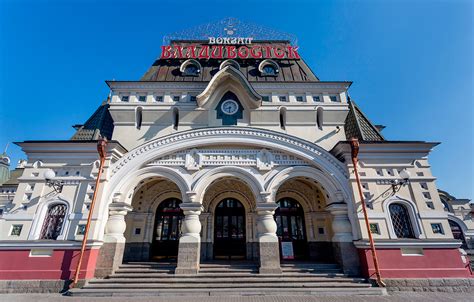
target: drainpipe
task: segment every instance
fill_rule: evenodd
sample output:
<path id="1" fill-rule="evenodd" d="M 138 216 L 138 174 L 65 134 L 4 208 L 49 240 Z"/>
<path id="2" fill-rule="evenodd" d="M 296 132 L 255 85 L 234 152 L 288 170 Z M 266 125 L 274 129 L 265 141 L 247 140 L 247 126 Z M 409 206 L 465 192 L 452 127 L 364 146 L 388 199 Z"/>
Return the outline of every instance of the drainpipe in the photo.
<path id="1" fill-rule="evenodd" d="M 93 212 L 93 210 L 95 207 L 95 203 L 97 196 L 101 177 L 106 155 L 106 151 L 107 141 L 106 139 L 100 139 L 97 143 L 97 150 L 99 154 L 100 162 L 99 169 L 95 184 L 95 188 L 91 204 L 90 204 L 88 217 L 82 242 L 81 249 L 79 256 L 79 258 L 75 272 L 73 282 L 71 283 L 69 288 L 74 288 L 78 282 L 80 271 L 81 266 L 86 246 L 89 231 Z"/>
<path id="2" fill-rule="evenodd" d="M 356 138 L 352 138 L 350 141 L 352 160 L 355 175 L 362 207 L 366 226 L 370 244 L 371 252 L 374 264 L 375 271 L 377 280 L 376 281 L 379 287 L 384 287 L 387 285 L 383 281 L 380 273 L 377 255 L 374 242 L 370 228 L 364 196 L 363 196 L 361 183 L 359 177 L 358 168 L 358 163 L 359 143 Z"/>

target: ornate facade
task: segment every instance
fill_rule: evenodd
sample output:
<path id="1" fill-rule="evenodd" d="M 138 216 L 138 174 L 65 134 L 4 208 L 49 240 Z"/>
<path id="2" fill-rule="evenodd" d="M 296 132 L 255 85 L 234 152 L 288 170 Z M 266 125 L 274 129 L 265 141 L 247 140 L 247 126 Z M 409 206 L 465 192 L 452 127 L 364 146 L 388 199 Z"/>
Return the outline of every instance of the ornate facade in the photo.
<path id="1" fill-rule="evenodd" d="M 241 58 L 238 46 L 234 58 L 231 49 L 224 47 L 222 57 L 191 60 L 177 56 L 157 59 L 139 81 L 107 81 L 111 95 L 84 124 L 75 126 L 76 132 L 69 141 L 26 141 L 18 143 L 29 158 L 18 176 L 14 198 L 2 204 L 3 210 L 0 220 L 0 278 L 5 279 L 69 279 L 75 265 L 89 211 L 93 212 L 81 278 L 103 277 L 114 272 L 123 261 L 176 261 L 175 274 L 198 274 L 202 263 L 217 260 L 244 260 L 257 263 L 260 273 L 280 274 L 282 261 L 305 261 L 317 263 L 337 263 L 346 274 L 372 276 L 373 268 L 361 202 L 367 205 L 371 232 L 375 239 L 382 275 L 386 278 L 469 277 L 468 259 L 463 251 L 466 246 L 457 233 L 453 236 L 451 219 L 456 222 L 466 238 L 472 236 L 472 210 L 464 210 L 462 219 L 454 218 L 457 209 L 449 208 L 440 196 L 427 157 L 437 143 L 388 140 L 380 133 L 382 127 L 374 125 L 347 95 L 351 82 L 321 81 L 299 56 L 279 58 L 277 51 L 290 46 L 290 42 L 253 40 L 246 50 L 272 48 L 275 54 L 270 58 Z M 359 198 L 348 141 L 352 137 L 360 141 L 359 170 L 365 201 Z M 100 166 L 96 145 L 100 138 L 107 138 L 105 165 L 97 189 L 95 183 Z M 174 41 L 172 50 L 181 47 L 206 46 L 206 41 Z M 409 172 L 409 181 L 400 185 L 401 174 Z M 48 180 L 44 173 L 53 169 L 54 178 Z M 89 208 L 95 193 L 97 200 L 94 209 Z M 50 185 L 55 180 L 61 188 Z"/>

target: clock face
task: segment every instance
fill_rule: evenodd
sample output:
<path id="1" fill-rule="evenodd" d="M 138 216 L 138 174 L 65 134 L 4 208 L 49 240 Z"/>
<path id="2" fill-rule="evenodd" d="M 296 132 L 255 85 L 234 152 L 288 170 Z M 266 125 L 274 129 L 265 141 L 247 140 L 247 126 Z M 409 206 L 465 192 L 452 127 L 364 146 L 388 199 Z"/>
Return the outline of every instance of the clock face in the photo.
<path id="1" fill-rule="evenodd" d="M 222 112 L 228 115 L 232 115 L 236 113 L 237 112 L 239 107 L 237 102 L 231 99 L 228 99 L 223 102 L 221 106 L 221 110 L 224 111 Z"/>

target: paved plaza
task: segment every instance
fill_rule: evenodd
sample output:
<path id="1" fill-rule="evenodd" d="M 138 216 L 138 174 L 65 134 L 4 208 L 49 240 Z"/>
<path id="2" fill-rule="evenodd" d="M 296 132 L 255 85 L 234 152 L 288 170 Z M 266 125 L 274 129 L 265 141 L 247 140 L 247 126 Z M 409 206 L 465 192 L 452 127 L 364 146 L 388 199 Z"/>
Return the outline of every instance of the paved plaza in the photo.
<path id="1" fill-rule="evenodd" d="M 458 302 L 467 301 L 474 301 L 474 293 L 445 293 L 431 292 L 427 293 L 403 292 L 399 292 L 386 296 L 325 296 L 321 297 L 315 296 L 230 296 L 226 297 L 222 296 L 216 297 L 125 297 L 68 297 L 57 294 L 0 294 L 0 301 L 7 302 L 28 302 L 32 301 L 39 302 L 53 302 L 57 301 L 68 302 L 86 302 L 97 301 L 102 302 L 109 301 L 118 302 L 134 300 L 136 302 L 183 302 L 187 301 L 198 302 L 307 302 L 317 301 L 324 302 L 355 302 L 388 301 L 418 301 L 422 302 L 435 301 L 454 301 Z"/>

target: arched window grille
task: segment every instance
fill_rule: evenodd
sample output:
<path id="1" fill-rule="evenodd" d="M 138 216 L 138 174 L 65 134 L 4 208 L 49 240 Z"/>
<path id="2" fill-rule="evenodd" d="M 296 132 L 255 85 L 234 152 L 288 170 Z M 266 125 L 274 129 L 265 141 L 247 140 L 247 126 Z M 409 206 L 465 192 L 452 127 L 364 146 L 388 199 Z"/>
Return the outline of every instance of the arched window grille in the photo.
<path id="1" fill-rule="evenodd" d="M 179 122 L 179 110 L 178 108 L 174 108 L 173 111 L 173 126 L 174 130 L 178 130 Z"/>
<path id="2" fill-rule="evenodd" d="M 461 247 L 464 248 L 466 248 L 467 247 L 467 243 L 461 227 L 459 224 L 454 221 L 450 220 L 448 220 L 453 236 L 453 238 L 461 241 L 462 243 Z"/>
<path id="3" fill-rule="evenodd" d="M 40 236 L 40 239 L 45 239 L 56 240 L 61 233 L 64 223 L 67 207 L 65 204 L 56 204 L 49 208 L 44 221 Z"/>
<path id="4" fill-rule="evenodd" d="M 393 226 L 395 233 L 398 238 L 415 238 L 415 236 L 413 228 L 407 208 L 403 204 L 394 203 L 389 206 L 389 210 Z"/>

